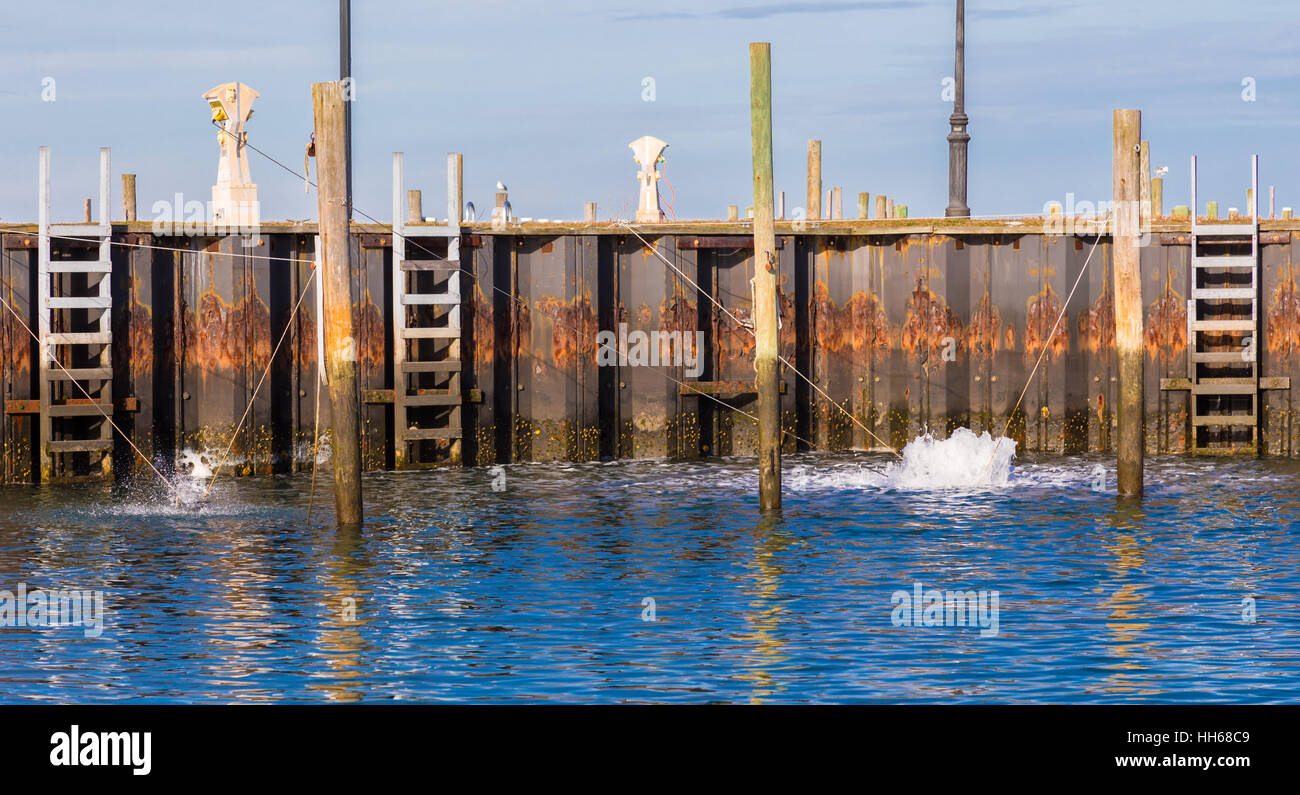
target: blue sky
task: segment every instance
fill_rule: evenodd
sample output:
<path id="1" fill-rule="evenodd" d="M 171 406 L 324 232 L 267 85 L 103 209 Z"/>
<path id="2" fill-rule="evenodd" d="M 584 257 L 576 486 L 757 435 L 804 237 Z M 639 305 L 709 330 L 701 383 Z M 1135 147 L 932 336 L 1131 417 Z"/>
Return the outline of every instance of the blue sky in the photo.
<path id="1" fill-rule="evenodd" d="M 850 214 L 858 191 L 889 194 L 918 216 L 941 214 L 947 198 L 947 103 L 941 101 L 942 79 L 952 73 L 953 0 L 883 0 L 806 2 L 666 0 L 662 3 L 353 0 L 354 143 L 356 206 L 379 219 L 391 217 L 391 152 L 405 150 L 408 186 L 424 189 L 426 213 L 443 215 L 445 154 L 464 152 L 466 198 L 485 210 L 498 179 L 508 184 L 516 215 L 579 219 L 584 201 L 598 201 L 601 217 L 632 214 L 637 186 L 629 142 L 647 133 L 663 139 L 678 218 L 723 218 L 727 204 L 749 205 L 748 42 L 773 42 L 775 179 L 791 207 L 802 205 L 806 140 L 824 140 L 824 184 L 843 186 Z M 971 125 L 970 204 L 975 215 L 1039 212 L 1046 201 L 1109 199 L 1111 109 L 1139 107 L 1155 165 L 1168 165 L 1165 206 L 1188 202 L 1188 155 L 1201 155 L 1201 197 L 1244 208 L 1250 153 L 1261 155 L 1261 186 L 1277 185 L 1279 205 L 1300 207 L 1300 49 L 1294 45 L 1300 6 L 1291 0 L 1216 3 L 1175 0 L 1064 2 L 968 0 L 968 103 Z M 98 146 L 112 146 L 116 206 L 120 172 L 136 172 L 141 217 L 160 199 L 208 200 L 219 154 L 202 93 L 216 84 L 239 79 L 260 92 L 249 141 L 298 169 L 311 128 L 310 82 L 337 78 L 337 15 L 335 2 L 53 2 L 5 5 L 0 53 L 0 221 L 35 221 L 37 147 L 52 146 L 55 219 L 77 220 L 83 198 L 96 194 Z M 264 219 L 315 218 L 315 201 L 293 177 L 253 153 Z M 56 101 L 41 101 L 44 77 L 55 78 Z M 1256 101 L 1242 101 L 1243 78 L 1255 80 Z M 655 102 L 642 100 L 645 77 L 655 80 Z"/>

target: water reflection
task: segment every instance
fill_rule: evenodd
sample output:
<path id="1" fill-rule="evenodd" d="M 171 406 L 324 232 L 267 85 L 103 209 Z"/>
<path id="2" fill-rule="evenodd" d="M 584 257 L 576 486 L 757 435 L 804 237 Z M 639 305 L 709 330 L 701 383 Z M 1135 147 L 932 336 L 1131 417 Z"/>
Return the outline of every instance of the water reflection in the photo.
<path id="1" fill-rule="evenodd" d="M 758 517 L 751 460 L 510 466 L 505 491 L 494 491 L 485 470 L 368 474 L 365 530 L 336 531 L 327 510 L 304 526 L 309 477 L 225 480 L 211 506 L 195 514 L 139 498 L 123 503 L 97 487 L 0 489 L 0 591 L 20 583 L 108 589 L 106 632 L 99 640 L 52 628 L 0 627 L 0 691 L 11 701 L 364 701 L 373 700 L 695 702 L 1179 700 L 1295 701 L 1300 698 L 1300 551 L 1300 469 L 1288 462 L 1157 460 L 1149 466 L 1146 499 L 1123 504 L 1089 489 L 1091 460 L 1040 457 L 1016 470 L 1017 487 L 994 492 L 929 494 L 825 487 L 885 461 L 848 454 L 792 457 L 810 488 L 789 487 L 780 517 Z M 1002 592 L 1002 634 L 987 639 L 961 628 L 894 628 L 888 624 L 888 594 L 919 579 L 934 587 L 990 587 Z M 1240 621 L 1242 598 L 1259 595 L 1259 622 Z M 644 597 L 657 599 L 661 621 L 641 621 Z"/>

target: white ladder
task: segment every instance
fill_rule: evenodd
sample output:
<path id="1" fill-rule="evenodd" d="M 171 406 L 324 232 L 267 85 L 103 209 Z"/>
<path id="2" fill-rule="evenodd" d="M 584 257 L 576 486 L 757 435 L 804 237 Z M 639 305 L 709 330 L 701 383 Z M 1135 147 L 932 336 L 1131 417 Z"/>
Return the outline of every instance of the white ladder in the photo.
<path id="1" fill-rule="evenodd" d="M 50 223 L 50 148 L 41 146 L 39 160 L 38 211 L 38 309 L 40 417 L 39 435 L 41 480 L 45 482 L 73 472 L 64 456 L 78 453 L 99 454 L 98 464 L 105 477 L 112 472 L 112 425 L 104 416 L 113 414 L 111 304 L 111 225 L 108 213 L 111 164 L 109 147 L 100 148 L 99 223 L 59 224 Z M 79 240 L 85 245 L 97 240 L 97 259 L 52 259 L 52 239 L 58 239 L 65 250 Z M 73 332 L 71 312 L 84 311 L 90 315 L 93 330 Z M 92 295 L 68 295 L 79 274 L 84 274 Z"/>
<path id="2" fill-rule="evenodd" d="M 446 225 L 422 225 L 413 230 L 405 222 L 404 158 L 400 151 L 393 154 L 393 234 L 392 238 L 394 463 L 396 470 L 418 464 L 410 446 L 424 440 L 447 439 L 450 462 L 459 463 L 462 432 L 461 336 L 460 207 L 460 155 L 448 155 L 448 221 Z M 449 243 L 447 259 L 408 259 L 406 234 L 410 231 L 414 237 L 445 237 Z M 436 272 L 432 292 L 419 292 L 414 283 L 418 273 Z M 415 423 L 408 414 L 410 408 L 421 408 L 422 424 Z M 425 325 L 408 324 L 408 307 L 416 309 L 411 320 L 423 317 Z M 428 351 L 426 340 L 446 341 Z M 423 389 L 411 380 L 424 381 Z"/>
<path id="3" fill-rule="evenodd" d="M 1248 219 L 1229 219 L 1223 223 L 1199 223 L 1197 217 L 1197 157 L 1191 157 L 1191 247 L 1188 308 L 1188 373 L 1193 452 L 1202 453 L 1257 453 L 1259 448 L 1259 343 L 1258 302 L 1259 281 L 1258 156 L 1251 156 L 1251 194 Z M 1248 445 L 1211 446 L 1211 431 L 1221 434 L 1248 427 L 1250 439 Z M 1202 248 L 1207 245 L 1211 248 L 1233 248 L 1233 253 L 1208 253 Z"/>

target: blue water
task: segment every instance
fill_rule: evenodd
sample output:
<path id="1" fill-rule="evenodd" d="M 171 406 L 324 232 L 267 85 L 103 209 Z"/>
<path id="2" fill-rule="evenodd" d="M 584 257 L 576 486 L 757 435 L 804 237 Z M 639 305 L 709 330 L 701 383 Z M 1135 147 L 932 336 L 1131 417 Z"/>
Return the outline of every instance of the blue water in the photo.
<path id="1" fill-rule="evenodd" d="M 1140 505 L 1116 502 L 1112 458 L 1019 458 L 1007 487 L 909 492 L 890 487 L 880 454 L 788 456 L 781 518 L 764 520 L 756 513 L 751 460 L 509 465 L 499 492 L 488 469 L 368 474 L 366 526 L 360 533 L 335 530 L 328 493 L 305 522 L 309 476 L 221 480 L 211 506 L 195 513 L 139 493 L 120 494 L 105 486 L 0 489 L 0 588 L 104 590 L 106 626 L 96 639 L 76 627 L 0 628 L 0 698 L 5 702 L 242 702 L 446 701 L 459 702 L 1294 702 L 1300 698 L 1300 465 L 1283 461 L 1148 459 L 1147 495 Z M 998 634 L 986 637 L 970 626 L 894 626 L 892 593 L 926 587 L 999 592 Z"/>

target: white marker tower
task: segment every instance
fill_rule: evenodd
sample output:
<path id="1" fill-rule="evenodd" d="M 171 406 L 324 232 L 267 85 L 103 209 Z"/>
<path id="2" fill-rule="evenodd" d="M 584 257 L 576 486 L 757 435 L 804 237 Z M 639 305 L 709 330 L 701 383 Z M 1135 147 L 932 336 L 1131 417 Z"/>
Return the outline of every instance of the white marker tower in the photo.
<path id="1" fill-rule="evenodd" d="M 212 222 L 218 225 L 244 227 L 254 227 L 260 223 L 260 207 L 257 196 L 257 186 L 251 182 L 245 148 L 247 137 L 244 126 L 253 113 L 252 106 L 259 94 L 243 83 L 233 82 L 217 86 L 202 95 L 212 108 L 212 119 L 219 127 L 218 139 L 220 154 L 217 182 L 212 189 Z"/>
<path id="2" fill-rule="evenodd" d="M 663 220 L 663 214 L 659 208 L 659 197 L 657 183 L 661 176 L 657 168 L 658 163 L 663 162 L 662 152 L 669 144 L 651 136 L 645 136 L 628 145 L 634 152 L 634 159 L 641 169 L 638 173 L 640 184 L 640 196 L 636 219 L 637 223 L 657 223 Z"/>

